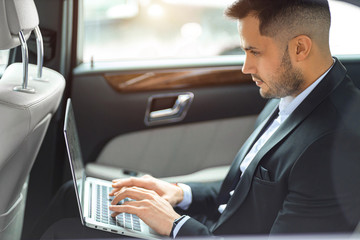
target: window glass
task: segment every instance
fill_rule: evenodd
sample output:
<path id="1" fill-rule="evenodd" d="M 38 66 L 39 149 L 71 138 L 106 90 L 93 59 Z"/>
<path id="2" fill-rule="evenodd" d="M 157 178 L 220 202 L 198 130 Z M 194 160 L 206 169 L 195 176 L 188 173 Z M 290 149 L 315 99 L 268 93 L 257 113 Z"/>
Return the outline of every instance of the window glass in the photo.
<path id="1" fill-rule="evenodd" d="M 239 37 L 236 29 L 236 21 L 231 21 L 224 16 L 223 10 L 235 0 L 103 0 L 99 1 L 89 0 L 84 0 L 82 29 L 83 31 L 82 58 L 84 62 L 88 62 L 92 59 L 98 61 L 131 60 L 211 57 L 221 55 L 243 54 L 239 48 Z M 333 54 L 360 54 L 360 31 L 347 26 L 360 22 L 360 8 L 347 3 L 336 1 L 330 1 L 333 22 L 332 22 L 330 42 Z"/>
<path id="2" fill-rule="evenodd" d="M 338 1 L 329 1 L 331 12 L 332 20 L 330 32 L 330 44 L 331 50 L 333 55 L 340 54 L 360 54 L 360 28 L 357 26 L 360 21 L 360 8 L 356 6 L 349 3 Z"/>
<path id="3" fill-rule="evenodd" d="M 231 54 L 238 44 L 238 35 L 236 29 L 236 22 L 228 20 L 223 13 L 225 7 L 230 4 L 233 0 L 115 0 L 104 0 L 100 1 L 84 0 L 84 38 L 83 61 L 88 62 L 92 57 L 94 61 L 109 60 L 157 59 L 172 58 L 193 58 L 214 56 L 227 53 Z"/>
<path id="4" fill-rule="evenodd" d="M 8 63 L 9 57 L 9 52 L 11 51 L 7 50 L 0 50 L 0 77 L 1 77 Z"/>

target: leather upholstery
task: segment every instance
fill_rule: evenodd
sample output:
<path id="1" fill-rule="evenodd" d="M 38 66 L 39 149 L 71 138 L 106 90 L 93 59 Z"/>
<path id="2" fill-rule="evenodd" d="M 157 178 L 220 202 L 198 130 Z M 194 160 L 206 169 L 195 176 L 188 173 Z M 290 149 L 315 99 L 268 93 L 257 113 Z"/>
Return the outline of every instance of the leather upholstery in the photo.
<path id="1" fill-rule="evenodd" d="M 18 38 L 18 33 L 22 30 L 27 39 L 30 35 L 32 30 L 39 25 L 39 20 L 35 4 L 34 4 L 33 0 L 0 0 L 0 49 L 3 50 L 9 49 L 20 45 L 20 42 Z"/>
<path id="2" fill-rule="evenodd" d="M 0 0 L 0 49 L 7 49 L 19 46 L 21 37 L 23 63 L 14 63 L 6 69 L 0 81 L 0 197 L 0 239 L 12 239 L 16 240 L 21 238 L 22 228 L 26 202 L 27 184 L 30 172 L 43 140 L 52 117 L 58 108 L 65 86 L 65 81 L 62 75 L 50 69 L 42 68 L 42 51 L 38 51 L 39 55 L 38 61 L 39 67 L 29 64 L 26 44 L 26 40 L 35 28 L 37 32 L 36 36 L 40 43 L 37 50 L 41 49 L 42 42 L 38 28 L 39 20 L 33 0 Z M 39 69 L 43 69 L 39 77 Z M 35 91 L 22 91 L 31 89 Z M 15 91 L 16 86 L 19 91 Z"/>
<path id="3" fill-rule="evenodd" d="M 26 196 L 27 179 L 34 161 L 40 148 L 43 139 L 50 121 L 60 102 L 65 85 L 65 80 L 60 74 L 52 70 L 43 68 L 43 77 L 50 80 L 48 82 L 29 80 L 29 86 L 35 88 L 36 93 L 32 94 L 13 91 L 13 87 L 18 86 L 21 81 L 22 75 L 22 64 L 16 63 L 8 67 L 0 81 L 0 147 L 1 149 L 0 158 L 0 237 L 11 229 L 9 223 L 17 221 L 21 223 L 20 230 L 22 225 L 22 220 L 18 220 L 24 213 L 24 207 Z M 29 65 L 29 75 L 35 76 L 36 72 L 36 65 Z M 20 232 L 18 224 L 14 233 Z M 13 234 L 11 239 L 15 239 Z"/>

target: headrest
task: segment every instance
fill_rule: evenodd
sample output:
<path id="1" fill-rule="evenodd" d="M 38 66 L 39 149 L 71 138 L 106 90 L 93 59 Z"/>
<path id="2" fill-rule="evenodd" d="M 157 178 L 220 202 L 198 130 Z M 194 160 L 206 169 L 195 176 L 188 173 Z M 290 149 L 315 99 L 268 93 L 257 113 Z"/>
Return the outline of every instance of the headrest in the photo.
<path id="1" fill-rule="evenodd" d="M 20 45 L 19 34 L 22 30 L 27 40 L 31 33 L 31 32 L 35 27 L 39 25 L 39 19 L 35 4 L 33 0 L 0 0 L 0 50 L 10 49 Z"/>

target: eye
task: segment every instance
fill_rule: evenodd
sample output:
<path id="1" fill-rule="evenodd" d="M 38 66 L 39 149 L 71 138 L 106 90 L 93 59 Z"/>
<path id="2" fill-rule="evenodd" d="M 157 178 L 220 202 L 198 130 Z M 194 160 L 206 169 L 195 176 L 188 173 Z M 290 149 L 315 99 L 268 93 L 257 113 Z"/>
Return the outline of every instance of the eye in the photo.
<path id="1" fill-rule="evenodd" d="M 257 56 L 261 53 L 253 50 L 252 49 L 251 53 L 253 56 Z"/>

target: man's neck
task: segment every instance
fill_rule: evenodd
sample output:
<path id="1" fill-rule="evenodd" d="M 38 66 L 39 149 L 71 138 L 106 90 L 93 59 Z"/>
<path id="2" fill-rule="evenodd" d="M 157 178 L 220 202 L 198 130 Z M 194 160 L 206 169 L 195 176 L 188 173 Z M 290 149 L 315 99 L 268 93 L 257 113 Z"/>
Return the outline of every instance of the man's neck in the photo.
<path id="1" fill-rule="evenodd" d="M 280 113 L 284 112 L 286 114 L 290 115 L 294 110 L 311 92 L 323 79 L 326 76 L 333 66 L 336 60 L 332 58 L 332 62 L 330 66 L 324 72 L 299 94 L 294 97 L 292 96 L 281 98 L 279 107 Z"/>
<path id="2" fill-rule="evenodd" d="M 316 63 L 311 63 L 306 66 L 306 71 L 303 71 L 304 83 L 300 91 L 293 95 L 291 96 L 294 98 L 296 97 L 304 91 L 322 76 L 329 71 L 334 64 L 335 63 L 335 59 L 330 56 L 330 58 L 326 58 L 326 60 L 325 61 L 323 57 L 322 59 L 323 60 Z"/>

